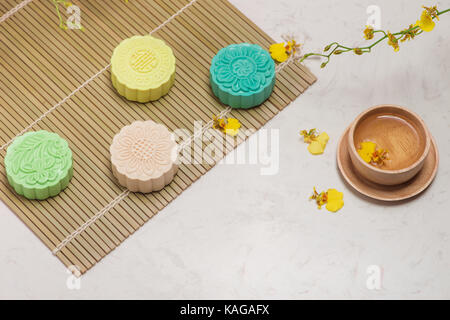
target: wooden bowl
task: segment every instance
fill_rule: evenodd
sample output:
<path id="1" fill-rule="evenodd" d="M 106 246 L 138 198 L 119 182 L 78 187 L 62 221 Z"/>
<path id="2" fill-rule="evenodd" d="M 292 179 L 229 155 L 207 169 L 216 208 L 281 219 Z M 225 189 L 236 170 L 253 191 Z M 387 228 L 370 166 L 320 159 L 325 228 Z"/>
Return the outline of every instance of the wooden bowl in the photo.
<path id="1" fill-rule="evenodd" d="M 348 135 L 350 127 L 348 127 L 339 140 L 337 150 L 337 160 L 338 168 L 343 178 L 349 185 L 360 193 L 370 198 L 383 201 L 394 202 L 407 200 L 416 197 L 428 187 L 432 182 L 437 174 L 439 163 L 439 154 L 436 142 L 430 132 L 431 142 L 431 146 L 429 154 L 426 158 L 422 169 L 411 179 L 401 184 L 389 186 L 374 183 L 364 178 L 357 173 L 351 161 L 348 143 Z"/>
<path id="2" fill-rule="evenodd" d="M 405 182 L 411 179 L 422 169 L 424 162 L 430 151 L 431 141 L 428 129 L 422 119 L 415 113 L 403 107 L 394 105 L 380 105 L 368 109 L 359 115 L 351 125 L 348 136 L 349 155 L 352 163 L 357 173 L 366 179 L 373 182 L 384 185 L 397 185 Z M 370 141 L 375 143 L 378 148 L 388 150 L 388 160 L 380 167 L 369 164 L 364 161 L 357 152 L 361 142 Z"/>

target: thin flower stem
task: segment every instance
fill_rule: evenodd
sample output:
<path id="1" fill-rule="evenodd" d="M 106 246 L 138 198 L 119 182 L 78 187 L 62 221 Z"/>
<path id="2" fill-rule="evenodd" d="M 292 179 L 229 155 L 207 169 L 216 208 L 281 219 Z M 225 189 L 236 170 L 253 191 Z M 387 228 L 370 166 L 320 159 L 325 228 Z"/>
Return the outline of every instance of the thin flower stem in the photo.
<path id="1" fill-rule="evenodd" d="M 384 34 L 386 36 L 387 36 L 386 32 L 383 30 L 374 30 L 374 33 L 379 33 L 380 32 Z"/>
<path id="2" fill-rule="evenodd" d="M 415 26 L 411 28 L 406 30 L 395 33 L 392 35 L 400 35 L 400 34 L 402 35 L 406 33 L 410 32 L 419 28 L 419 26 Z"/>
<path id="3" fill-rule="evenodd" d="M 331 56 L 334 55 L 348 52 L 353 51 L 359 55 L 363 53 L 369 53 L 373 47 L 387 39 L 393 41 L 388 44 L 395 46 L 391 43 L 394 42 L 396 46 L 396 52 L 398 49 L 398 45 L 397 43 L 400 39 L 403 43 L 403 41 L 414 38 L 414 37 L 423 33 L 423 30 L 419 29 L 419 25 L 415 25 L 407 29 L 391 34 L 383 30 L 373 30 L 373 33 L 381 33 L 384 35 L 382 37 L 371 44 L 366 46 L 360 47 L 348 47 L 341 44 L 337 42 L 333 42 L 325 47 L 324 52 L 329 52 L 328 54 L 320 53 L 308 53 L 304 55 L 300 60 L 301 63 L 306 59 L 312 56 L 317 56 L 322 57 L 326 59 L 321 66 L 322 68 L 326 66 L 330 60 Z M 441 15 L 445 13 L 450 12 L 450 8 L 440 11 L 435 12 L 436 15 L 431 18 L 434 19 Z"/>
<path id="4" fill-rule="evenodd" d="M 59 3 L 57 1 L 53 1 L 55 6 L 56 11 L 59 19 L 59 27 L 62 28 L 63 28 L 63 22 L 59 8 Z"/>
<path id="5" fill-rule="evenodd" d="M 372 44 L 368 46 L 360 48 L 363 49 L 370 49 L 387 38 L 389 37 L 386 35 L 384 36 Z"/>

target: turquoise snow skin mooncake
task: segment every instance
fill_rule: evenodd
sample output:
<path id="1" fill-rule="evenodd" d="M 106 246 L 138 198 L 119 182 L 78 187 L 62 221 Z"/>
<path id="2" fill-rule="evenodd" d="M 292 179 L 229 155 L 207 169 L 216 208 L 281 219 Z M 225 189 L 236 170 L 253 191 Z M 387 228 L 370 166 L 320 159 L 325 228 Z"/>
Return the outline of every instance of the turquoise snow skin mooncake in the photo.
<path id="1" fill-rule="evenodd" d="M 7 149 L 7 153 L 5 157 L 5 166 L 8 181 L 18 194 L 30 199 L 44 200 L 50 197 L 55 196 L 68 186 L 73 174 L 73 166 L 72 153 L 66 140 L 56 134 L 42 130 L 43 131 L 29 132 L 15 139 L 11 146 Z"/>
<path id="2" fill-rule="evenodd" d="M 213 93 L 218 97 L 221 102 L 234 108 L 242 108 L 247 109 L 261 104 L 270 97 L 274 87 L 276 79 L 275 72 L 275 63 L 268 52 L 258 45 L 254 44 L 243 43 L 241 44 L 233 44 L 221 49 L 213 59 L 210 68 L 210 82 Z"/>

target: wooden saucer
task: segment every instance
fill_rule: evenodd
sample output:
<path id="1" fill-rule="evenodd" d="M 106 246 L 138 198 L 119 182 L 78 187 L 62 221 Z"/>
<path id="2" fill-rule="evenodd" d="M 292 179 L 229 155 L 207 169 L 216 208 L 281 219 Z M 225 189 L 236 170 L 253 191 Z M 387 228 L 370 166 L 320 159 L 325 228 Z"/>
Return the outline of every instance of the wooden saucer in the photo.
<path id="1" fill-rule="evenodd" d="M 337 154 L 337 161 L 340 172 L 346 181 L 355 189 L 362 194 L 374 199 L 385 201 L 395 201 L 404 200 L 416 196 L 427 188 L 431 183 L 435 177 L 437 172 L 439 161 L 439 156 L 435 140 L 430 133 L 431 141 L 431 147 L 423 167 L 415 177 L 403 184 L 390 186 L 376 184 L 366 180 L 357 174 L 353 167 L 348 150 L 348 141 L 347 136 L 350 128 L 347 128 L 341 137 L 338 145 Z"/>

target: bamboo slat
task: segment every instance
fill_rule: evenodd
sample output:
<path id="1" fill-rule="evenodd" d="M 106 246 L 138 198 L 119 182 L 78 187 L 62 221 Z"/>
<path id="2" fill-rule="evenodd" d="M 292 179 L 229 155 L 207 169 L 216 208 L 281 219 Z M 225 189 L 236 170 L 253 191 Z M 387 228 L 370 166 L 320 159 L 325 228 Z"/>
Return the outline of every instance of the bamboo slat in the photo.
<path id="1" fill-rule="evenodd" d="M 74 177 L 69 187 L 57 197 L 42 201 L 30 201 L 16 195 L 7 182 L 4 165 L 5 147 L 0 152 L 0 197 L 49 249 L 53 250 L 124 191 L 112 175 L 110 167 L 109 146 L 114 135 L 124 126 L 136 120 L 150 119 L 165 124 L 171 131 L 183 127 L 191 135 L 195 133 L 194 122 L 201 121 L 205 124 L 226 108 L 213 95 L 209 86 L 209 63 L 220 48 L 232 43 L 250 42 L 259 44 L 267 49 L 273 40 L 226 0 L 198 0 L 153 34 L 167 42 L 173 49 L 177 60 L 176 83 L 168 95 L 153 103 L 139 104 L 125 100 L 117 94 L 111 84 L 109 67 L 81 88 L 77 88 L 107 66 L 113 50 L 122 40 L 136 34 L 146 34 L 157 28 L 189 2 L 185 0 L 159 0 L 153 1 L 133 0 L 126 3 L 122 0 L 104 1 L 79 0 L 75 2 L 81 9 L 84 32 L 77 30 L 62 31 L 58 26 L 58 19 L 51 1 L 34 0 L 0 25 L 0 145 L 4 146 L 24 130 L 47 130 L 55 132 L 67 139 L 74 154 Z M 247 138 L 239 136 L 234 142 L 228 140 L 224 145 L 224 153 L 210 163 L 182 164 L 178 174 L 172 183 L 161 191 L 146 195 L 130 193 L 93 223 L 74 237 L 55 254 L 67 266 L 76 265 L 82 273 L 87 271 L 209 170 L 225 155 Z M 248 110 L 230 110 L 229 115 L 240 120 L 243 130 L 260 128 L 317 80 L 303 65 L 292 62 L 277 74 L 277 82 L 272 96 L 262 106 Z M 0 16 L 21 2 L 15 0 L 0 1 Z M 191 155 L 199 156 L 200 152 L 191 143 Z M 221 146 L 221 141 L 214 140 L 215 146 Z M 207 143 L 200 143 L 203 149 Z"/>

